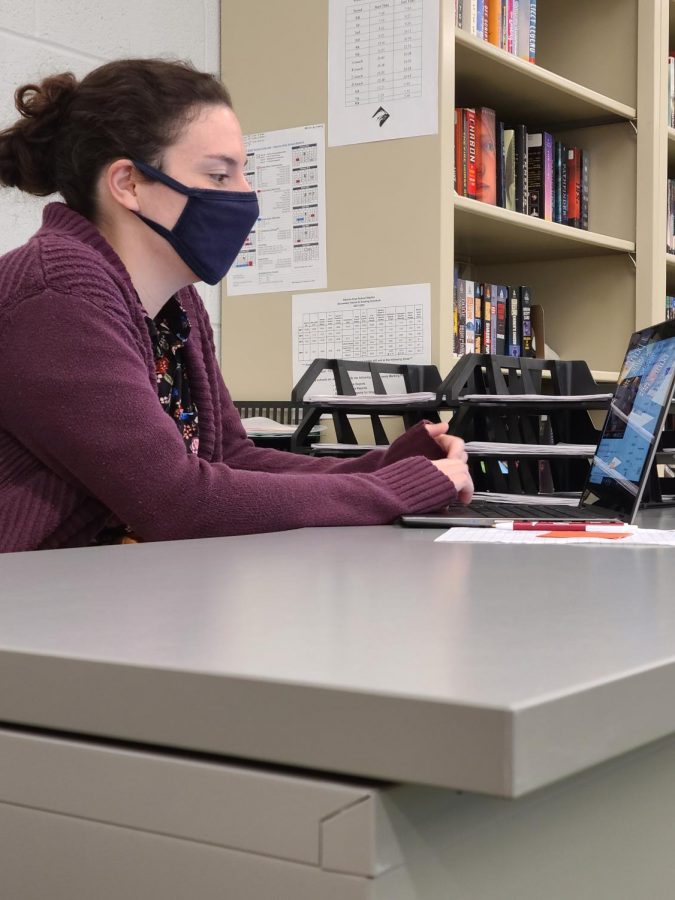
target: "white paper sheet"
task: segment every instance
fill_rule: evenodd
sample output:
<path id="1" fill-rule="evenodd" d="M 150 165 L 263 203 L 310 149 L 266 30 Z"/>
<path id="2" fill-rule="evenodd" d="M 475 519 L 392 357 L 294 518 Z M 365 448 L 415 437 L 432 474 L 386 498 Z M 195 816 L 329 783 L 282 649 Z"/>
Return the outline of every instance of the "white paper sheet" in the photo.
<path id="1" fill-rule="evenodd" d="M 572 537 L 558 538 L 545 538 L 541 536 L 543 532 L 513 531 L 490 528 L 459 528 L 452 528 L 437 538 L 435 542 L 464 543 L 518 544 L 550 545 L 581 544 L 609 547 L 644 546 L 675 546 L 675 530 L 644 529 L 635 529 L 616 539 L 602 538 L 590 532 L 580 532 Z M 606 532 L 612 531 L 607 527 Z"/>
<path id="2" fill-rule="evenodd" d="M 329 146 L 335 146 L 438 133 L 438 78 L 439 0 L 330 0 L 329 10 L 328 85 L 329 110 L 328 129 Z"/>
<path id="3" fill-rule="evenodd" d="M 227 276 L 227 291 L 229 296 L 326 287 L 325 126 L 318 124 L 245 136 L 247 159 L 246 176 L 252 188 L 257 191 L 261 215 Z"/>
<path id="4" fill-rule="evenodd" d="M 358 290 L 292 295 L 292 314 L 293 378 L 296 383 L 312 361 L 317 357 L 397 363 L 429 364 L 431 360 L 430 284 L 415 284 Z M 332 379 L 316 381 L 311 393 L 335 393 Z M 387 393 L 406 391 L 399 376 L 386 383 Z M 372 380 L 366 378 L 360 390 L 355 386 L 358 393 L 373 392 Z"/>

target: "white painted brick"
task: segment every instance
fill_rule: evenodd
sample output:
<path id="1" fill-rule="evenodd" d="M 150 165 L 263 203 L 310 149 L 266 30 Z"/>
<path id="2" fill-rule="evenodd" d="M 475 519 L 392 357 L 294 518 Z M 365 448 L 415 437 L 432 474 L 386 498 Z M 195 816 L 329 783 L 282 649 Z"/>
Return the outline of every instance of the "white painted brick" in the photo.
<path id="1" fill-rule="evenodd" d="M 199 69 L 205 67 L 205 0 L 186 2 L 151 0 L 90 0 L 86 3 L 76 0 L 36 0 L 37 22 L 37 37 L 70 47 L 86 46 L 96 48 L 95 52 L 109 59 L 124 57 L 173 56 L 190 59 Z"/>
<path id="2" fill-rule="evenodd" d="M 0 28 L 14 31 L 22 33 L 33 33 L 36 23 L 35 0 L 0 0 Z"/>

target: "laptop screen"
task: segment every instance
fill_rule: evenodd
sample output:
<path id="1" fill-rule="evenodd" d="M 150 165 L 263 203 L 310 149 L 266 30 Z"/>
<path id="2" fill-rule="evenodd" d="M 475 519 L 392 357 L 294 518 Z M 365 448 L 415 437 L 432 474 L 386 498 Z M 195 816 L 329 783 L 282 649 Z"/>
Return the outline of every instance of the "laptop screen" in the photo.
<path id="1" fill-rule="evenodd" d="M 635 333 L 631 338 L 619 377 L 616 390 L 610 406 L 581 500 L 583 506 L 598 506 L 628 515 L 635 510 L 644 490 L 665 418 L 669 410 L 675 382 L 675 321 L 668 321 Z"/>

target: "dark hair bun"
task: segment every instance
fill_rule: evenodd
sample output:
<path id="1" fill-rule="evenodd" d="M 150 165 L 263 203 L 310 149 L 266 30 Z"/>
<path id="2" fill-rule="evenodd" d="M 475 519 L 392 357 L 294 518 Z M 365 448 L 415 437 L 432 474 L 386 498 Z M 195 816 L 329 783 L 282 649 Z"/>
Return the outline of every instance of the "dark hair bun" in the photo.
<path id="1" fill-rule="evenodd" d="M 46 196 L 58 190 L 54 169 L 54 145 L 78 86 L 77 80 L 72 73 L 68 72 L 45 78 L 39 85 L 29 84 L 19 87 L 15 93 L 15 105 L 22 118 L 13 125 L 0 133 L 0 183 L 6 186 L 16 187 L 31 194 Z"/>

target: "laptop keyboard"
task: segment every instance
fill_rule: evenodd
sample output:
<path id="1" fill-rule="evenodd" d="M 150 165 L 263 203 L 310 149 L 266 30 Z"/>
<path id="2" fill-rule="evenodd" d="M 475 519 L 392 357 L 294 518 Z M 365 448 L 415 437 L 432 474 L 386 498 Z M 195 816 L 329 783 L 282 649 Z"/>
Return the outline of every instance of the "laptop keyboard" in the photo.
<path id="1" fill-rule="evenodd" d="M 572 507 L 563 505 L 545 504 L 539 505 L 511 503 L 493 503 L 478 501 L 465 508 L 468 515 L 475 515 L 488 518 L 509 518 L 530 520 L 545 519 L 552 519 L 556 520 L 571 519 L 607 518 L 607 512 L 594 511 L 592 507 Z"/>

